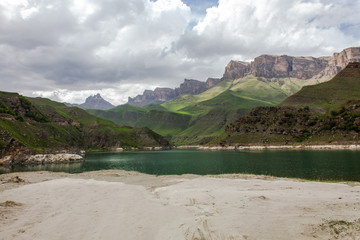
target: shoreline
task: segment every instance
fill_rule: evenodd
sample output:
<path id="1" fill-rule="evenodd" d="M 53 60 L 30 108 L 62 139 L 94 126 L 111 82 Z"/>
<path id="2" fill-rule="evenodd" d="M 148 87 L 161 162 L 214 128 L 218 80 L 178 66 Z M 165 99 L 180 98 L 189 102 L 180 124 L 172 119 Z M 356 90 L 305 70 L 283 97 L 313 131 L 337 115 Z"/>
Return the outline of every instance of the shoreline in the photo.
<path id="1" fill-rule="evenodd" d="M 45 172 L 25 172 L 0 175 L 0 239 L 21 239 L 25 240 L 36 239 L 116 239 L 120 236 L 125 239 L 268 239 L 340 239 L 352 237 L 356 239 L 360 237 L 360 213 L 360 182 L 348 183 L 328 183 L 297 180 L 258 175 L 230 174 L 211 176 L 188 175 L 158 176 L 120 170 L 103 170 L 76 174 Z"/>
<path id="2" fill-rule="evenodd" d="M 246 150 L 360 150 L 360 145 L 356 144 L 341 144 L 335 145 L 327 144 L 324 144 L 320 145 L 247 145 L 225 146 L 213 146 L 191 145 L 185 145 L 173 147 L 176 149 L 184 149 L 207 150 L 215 150 L 213 151 L 222 150 L 233 150 L 237 151 Z"/>

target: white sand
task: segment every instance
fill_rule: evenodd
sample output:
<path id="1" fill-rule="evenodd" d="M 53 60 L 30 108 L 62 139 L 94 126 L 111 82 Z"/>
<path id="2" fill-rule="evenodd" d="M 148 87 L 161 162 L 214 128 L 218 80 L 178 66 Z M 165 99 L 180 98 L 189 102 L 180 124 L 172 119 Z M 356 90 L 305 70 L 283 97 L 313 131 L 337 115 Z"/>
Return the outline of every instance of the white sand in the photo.
<path id="1" fill-rule="evenodd" d="M 356 183 L 351 184 L 307 182 L 254 176 L 228 175 L 219 177 L 181 176 L 163 176 L 159 177 L 113 170 L 76 175 L 48 173 L 20 173 L 16 174 L 30 184 L 20 184 L 11 182 L 15 174 L 0 175 L 1 186 L 0 191 L 0 203 L 11 201 L 23 204 L 18 206 L 0 206 L 0 239 L 36 239 L 40 240 L 63 239 L 104 239 L 108 240 L 115 239 L 315 239 L 360 239 L 360 223 L 354 222 L 360 218 L 360 185 Z M 334 231 L 335 226 L 326 225 L 326 220 L 343 220 L 348 222 L 341 231 Z"/>

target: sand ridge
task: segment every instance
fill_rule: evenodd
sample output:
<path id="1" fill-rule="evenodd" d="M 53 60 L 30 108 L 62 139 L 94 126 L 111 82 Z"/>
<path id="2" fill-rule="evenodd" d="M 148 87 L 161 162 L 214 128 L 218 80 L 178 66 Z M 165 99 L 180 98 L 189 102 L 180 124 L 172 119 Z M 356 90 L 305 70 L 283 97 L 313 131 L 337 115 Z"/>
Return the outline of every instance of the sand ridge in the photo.
<path id="1" fill-rule="evenodd" d="M 315 239 L 360 239 L 360 185 L 356 183 L 349 184 L 302 181 L 262 176 L 232 174 L 228 175 L 208 176 L 185 175 L 179 176 L 156 176 L 118 170 L 109 170 L 76 174 L 41 172 L 15 173 L 0 175 L 0 203 L 11 202 L 19 204 L 11 206 L 0 206 L 0 239 Z"/>

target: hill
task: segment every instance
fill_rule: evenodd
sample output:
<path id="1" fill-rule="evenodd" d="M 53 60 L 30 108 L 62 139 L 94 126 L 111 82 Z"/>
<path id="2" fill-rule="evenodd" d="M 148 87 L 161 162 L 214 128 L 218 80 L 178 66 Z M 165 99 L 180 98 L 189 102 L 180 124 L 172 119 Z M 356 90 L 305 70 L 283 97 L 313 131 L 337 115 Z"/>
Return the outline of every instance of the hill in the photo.
<path id="1" fill-rule="evenodd" d="M 350 100 L 360 100 L 360 63 L 354 62 L 349 64 L 346 68 L 339 73 L 331 80 L 317 85 L 304 87 L 297 93 L 291 96 L 281 103 L 282 106 L 310 106 L 319 110 L 328 111 L 329 109 L 338 107 L 344 104 Z"/>
<path id="2" fill-rule="evenodd" d="M 20 155 L 27 153 L 66 151 L 73 151 L 97 149 L 108 149 L 121 147 L 126 148 L 139 147 L 164 146 L 168 146 L 168 142 L 159 135 L 146 128 L 134 128 L 121 125 L 117 125 L 110 121 L 91 115 L 85 111 L 76 107 L 67 107 L 66 105 L 42 98 L 28 98 L 15 93 L 0 92 L 0 147 L 1 155 L 9 154 Z"/>
<path id="3" fill-rule="evenodd" d="M 359 136 L 360 130 L 360 63 L 350 63 L 346 68 L 339 73 L 330 81 L 316 85 L 305 87 L 296 94 L 288 98 L 278 107 L 259 107 L 254 109 L 247 115 L 240 118 L 227 126 L 224 134 L 216 140 L 212 144 L 231 145 L 266 144 L 309 144 L 350 143 L 358 143 L 360 140 Z"/>

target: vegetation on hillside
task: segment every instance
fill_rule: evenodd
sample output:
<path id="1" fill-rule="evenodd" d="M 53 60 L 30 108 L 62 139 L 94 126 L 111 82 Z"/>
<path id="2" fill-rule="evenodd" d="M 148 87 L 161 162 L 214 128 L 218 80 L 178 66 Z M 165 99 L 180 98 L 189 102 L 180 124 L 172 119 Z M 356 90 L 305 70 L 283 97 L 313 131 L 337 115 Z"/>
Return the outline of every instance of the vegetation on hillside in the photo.
<path id="1" fill-rule="evenodd" d="M 81 109 L 74 107 L 68 107 L 63 104 L 42 98 L 26 98 L 15 93 L 10 93 L 0 92 L 0 151 L 2 155 L 7 154 L 14 154 L 26 152 L 30 153 L 39 152 L 50 152 L 63 150 L 76 151 L 80 149 L 88 150 L 91 149 L 105 149 L 121 147 L 125 148 L 151 146 L 167 146 L 168 142 L 159 135 L 146 128 L 135 128 L 121 125 L 117 125 L 110 121 L 92 115 Z"/>
<path id="2" fill-rule="evenodd" d="M 331 80 L 327 82 L 316 85 L 304 87 L 301 91 L 288 98 L 282 103 L 280 107 L 259 107 L 254 109 L 247 115 L 228 125 L 224 134 L 212 142 L 214 144 L 220 144 L 224 145 L 231 144 L 297 144 L 308 144 L 319 143 L 323 144 L 332 143 L 358 143 L 360 131 L 360 63 L 351 63 Z"/>
<path id="3" fill-rule="evenodd" d="M 226 125 L 249 112 L 253 108 L 259 106 L 273 106 L 283 101 L 286 97 L 300 89 L 301 84 L 301 80 L 295 79 L 275 79 L 269 80 L 248 76 L 241 79 L 225 79 L 212 88 L 198 95 L 182 95 L 175 99 L 160 105 L 150 105 L 142 108 L 129 105 L 122 105 L 107 111 L 95 110 L 89 110 L 89 112 L 97 116 L 122 124 L 141 127 L 147 127 L 164 136 L 175 144 L 200 144 L 208 142 L 223 133 Z"/>

